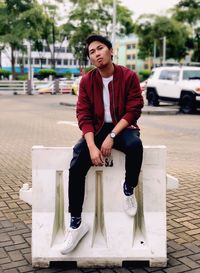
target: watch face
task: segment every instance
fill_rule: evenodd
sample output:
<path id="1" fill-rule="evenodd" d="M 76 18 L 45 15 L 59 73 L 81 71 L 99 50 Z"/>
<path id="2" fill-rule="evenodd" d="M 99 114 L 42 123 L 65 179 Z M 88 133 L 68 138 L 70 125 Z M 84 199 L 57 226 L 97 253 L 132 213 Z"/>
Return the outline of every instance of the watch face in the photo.
<path id="1" fill-rule="evenodd" d="M 115 138 L 116 134 L 113 132 L 111 132 L 110 135 L 111 138 Z"/>

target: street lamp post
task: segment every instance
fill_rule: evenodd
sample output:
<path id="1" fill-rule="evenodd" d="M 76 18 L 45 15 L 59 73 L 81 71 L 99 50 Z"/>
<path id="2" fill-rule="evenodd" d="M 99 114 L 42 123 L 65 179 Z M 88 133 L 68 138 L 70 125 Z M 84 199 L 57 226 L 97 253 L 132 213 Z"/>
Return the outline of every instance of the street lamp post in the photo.
<path id="1" fill-rule="evenodd" d="M 158 40 L 163 40 L 163 50 L 162 61 L 162 65 L 165 65 L 166 61 L 166 36 L 163 37 Z M 155 68 L 156 53 L 156 45 L 157 47 L 156 42 L 156 40 L 154 40 L 154 47 L 153 52 L 154 66 Z"/>

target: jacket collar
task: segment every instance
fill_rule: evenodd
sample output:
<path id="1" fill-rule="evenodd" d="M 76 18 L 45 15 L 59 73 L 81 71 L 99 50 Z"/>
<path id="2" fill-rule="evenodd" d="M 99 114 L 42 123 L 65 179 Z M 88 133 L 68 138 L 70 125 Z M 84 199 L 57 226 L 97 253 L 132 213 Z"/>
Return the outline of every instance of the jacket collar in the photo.
<path id="1" fill-rule="evenodd" d="M 121 71 L 120 66 L 113 63 L 114 69 L 113 77 L 113 81 L 117 82 L 120 78 L 120 75 Z M 96 74 L 98 82 L 102 82 L 102 77 L 98 69 L 96 67 L 95 71 L 96 69 Z"/>

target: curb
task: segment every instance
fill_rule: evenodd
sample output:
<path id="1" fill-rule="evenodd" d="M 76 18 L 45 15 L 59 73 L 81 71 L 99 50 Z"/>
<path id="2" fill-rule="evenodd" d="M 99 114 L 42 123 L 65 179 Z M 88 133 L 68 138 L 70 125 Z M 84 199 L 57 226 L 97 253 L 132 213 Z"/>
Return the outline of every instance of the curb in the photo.
<path id="1" fill-rule="evenodd" d="M 175 115 L 179 113 L 179 110 L 177 109 L 166 108 L 164 109 L 160 107 L 146 106 L 145 105 L 142 111 L 142 114 L 149 115 Z M 76 107 L 76 104 L 75 103 L 61 102 L 58 104 L 65 106 L 72 107 Z"/>

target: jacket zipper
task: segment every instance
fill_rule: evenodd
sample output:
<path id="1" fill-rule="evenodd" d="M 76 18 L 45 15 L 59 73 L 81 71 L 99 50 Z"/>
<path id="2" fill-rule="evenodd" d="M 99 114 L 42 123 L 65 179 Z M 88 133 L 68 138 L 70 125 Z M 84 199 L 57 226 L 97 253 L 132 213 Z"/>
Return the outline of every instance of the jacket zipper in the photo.
<path id="1" fill-rule="evenodd" d="M 113 109 L 115 122 L 117 123 L 117 120 L 115 110 L 115 106 L 114 93 L 114 82 L 113 84 L 114 80 L 114 76 L 112 82 L 112 88 L 113 102 Z"/>
<path id="2" fill-rule="evenodd" d="M 103 111 L 104 113 L 104 115 L 102 124 L 99 129 L 95 134 L 96 135 L 99 133 L 104 125 L 105 121 L 105 111 Z M 103 103 L 103 108 L 104 108 L 104 101 Z M 103 98 L 103 93 L 102 95 L 102 100 Z M 103 86 L 102 87 L 103 89 Z M 103 92 L 103 91 L 102 90 L 102 92 Z M 103 109 L 103 110 L 104 110 L 104 109 Z"/>

